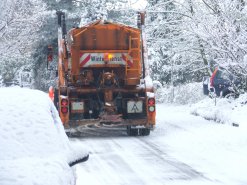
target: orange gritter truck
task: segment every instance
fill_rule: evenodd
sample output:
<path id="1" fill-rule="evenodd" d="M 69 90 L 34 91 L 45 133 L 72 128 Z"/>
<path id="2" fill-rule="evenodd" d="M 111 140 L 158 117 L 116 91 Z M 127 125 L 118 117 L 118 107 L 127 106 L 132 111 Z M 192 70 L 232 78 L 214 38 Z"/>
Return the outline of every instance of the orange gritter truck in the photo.
<path id="1" fill-rule="evenodd" d="M 156 112 L 152 81 L 149 76 L 144 28 L 145 12 L 138 12 L 138 19 L 137 28 L 130 27 L 122 24 L 109 22 L 102 20 L 95 21 L 79 28 L 73 28 L 67 34 L 66 30 L 65 17 L 65 12 L 57 11 L 58 19 L 58 82 L 55 88 L 55 93 L 54 102 L 58 109 L 60 117 L 67 132 L 72 129 L 97 126 L 98 127 L 127 127 L 127 135 L 134 136 L 139 135 L 144 136 L 149 135 L 151 130 L 155 128 L 155 118 Z"/>

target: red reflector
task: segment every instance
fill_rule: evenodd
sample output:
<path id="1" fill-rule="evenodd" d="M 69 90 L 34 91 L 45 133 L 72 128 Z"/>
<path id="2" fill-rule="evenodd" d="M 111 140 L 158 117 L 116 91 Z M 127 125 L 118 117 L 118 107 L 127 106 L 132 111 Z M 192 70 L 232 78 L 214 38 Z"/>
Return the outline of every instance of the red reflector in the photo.
<path id="1" fill-rule="evenodd" d="M 61 105 L 64 106 L 68 106 L 68 100 L 66 99 L 62 99 L 61 101 Z"/>
<path id="2" fill-rule="evenodd" d="M 148 98 L 148 104 L 150 105 L 154 105 L 155 103 L 155 99 L 154 98 L 150 98 L 149 100 Z"/>
<path id="3" fill-rule="evenodd" d="M 62 107 L 61 110 L 61 112 L 65 114 L 66 113 L 68 113 L 68 108 L 66 107 Z"/>
<path id="4" fill-rule="evenodd" d="M 54 58 L 50 55 L 49 56 L 48 54 L 47 59 L 50 63 L 53 59 Z"/>

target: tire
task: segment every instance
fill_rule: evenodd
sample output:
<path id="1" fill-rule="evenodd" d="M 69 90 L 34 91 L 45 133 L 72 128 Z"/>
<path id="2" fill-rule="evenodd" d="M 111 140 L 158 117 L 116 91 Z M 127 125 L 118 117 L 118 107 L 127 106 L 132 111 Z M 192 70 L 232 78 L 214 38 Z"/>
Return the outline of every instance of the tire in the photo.
<path id="1" fill-rule="evenodd" d="M 203 79 L 203 94 L 205 95 L 209 95 L 208 82 L 209 84 L 209 77 L 208 76 L 204 76 Z"/>
<path id="2" fill-rule="evenodd" d="M 127 130 L 127 135 L 130 136 L 130 130 L 131 130 L 130 126 L 127 126 L 126 132 Z"/>
<path id="3" fill-rule="evenodd" d="M 227 89 L 229 88 L 226 88 L 222 90 L 221 93 L 222 97 L 228 98 L 229 97 L 233 95 L 231 94 L 235 94 L 229 90 Z"/>
<path id="4" fill-rule="evenodd" d="M 203 91 L 204 95 L 209 95 L 208 84 L 203 84 Z"/>
<path id="5" fill-rule="evenodd" d="M 143 128 L 139 130 L 141 136 L 146 136 L 150 135 L 150 129 L 148 128 Z"/>
<path id="6" fill-rule="evenodd" d="M 224 96 L 224 97 L 230 100 L 233 100 L 237 98 L 237 95 L 235 93 L 231 93 L 231 92 L 227 94 Z"/>
<path id="7" fill-rule="evenodd" d="M 67 131 L 65 132 L 68 138 L 72 138 L 81 137 L 81 133 L 79 131 L 77 132 L 73 132 Z"/>
<path id="8" fill-rule="evenodd" d="M 55 88 L 54 95 L 54 104 L 58 111 L 58 104 L 59 100 L 58 93 L 58 89 Z"/>
<path id="9" fill-rule="evenodd" d="M 67 131 L 65 132 L 67 136 L 68 137 L 70 137 L 68 138 L 72 137 L 72 136 L 71 132 Z"/>
<path id="10" fill-rule="evenodd" d="M 138 134 L 138 129 L 135 128 L 131 128 L 131 126 L 127 126 L 127 134 L 130 136 L 137 136 Z"/>

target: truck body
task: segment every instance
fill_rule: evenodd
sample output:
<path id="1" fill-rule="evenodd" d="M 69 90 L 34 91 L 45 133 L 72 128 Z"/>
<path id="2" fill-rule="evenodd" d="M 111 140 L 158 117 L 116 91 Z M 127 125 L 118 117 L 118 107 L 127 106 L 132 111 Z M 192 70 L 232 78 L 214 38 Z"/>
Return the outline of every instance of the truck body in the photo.
<path id="1" fill-rule="evenodd" d="M 145 49 L 145 43 L 143 39 L 144 18 L 145 13 L 138 13 L 138 29 L 121 24 L 98 20 L 82 27 L 72 29 L 66 34 L 65 15 L 63 12 L 57 12 L 58 18 L 58 83 L 55 89 L 55 97 L 54 101 L 58 108 L 60 117 L 66 129 L 92 126 L 92 125 L 112 127 L 126 126 L 128 135 L 148 135 L 155 125 L 155 118 L 156 110 L 152 82 L 148 73 Z"/>

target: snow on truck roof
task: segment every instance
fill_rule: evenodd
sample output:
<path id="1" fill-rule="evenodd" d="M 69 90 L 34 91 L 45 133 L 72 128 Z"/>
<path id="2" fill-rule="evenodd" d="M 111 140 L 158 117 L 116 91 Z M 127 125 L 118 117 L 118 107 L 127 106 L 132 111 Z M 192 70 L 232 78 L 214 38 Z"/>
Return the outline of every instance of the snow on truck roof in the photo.
<path id="1" fill-rule="evenodd" d="M 92 26 L 103 25 L 115 25 L 121 27 L 125 27 L 137 30 L 139 30 L 138 28 L 127 25 L 123 23 L 110 21 L 109 20 L 105 20 L 99 19 L 101 20 L 96 20 L 84 25 L 82 25 L 78 28 L 83 28 Z"/>

